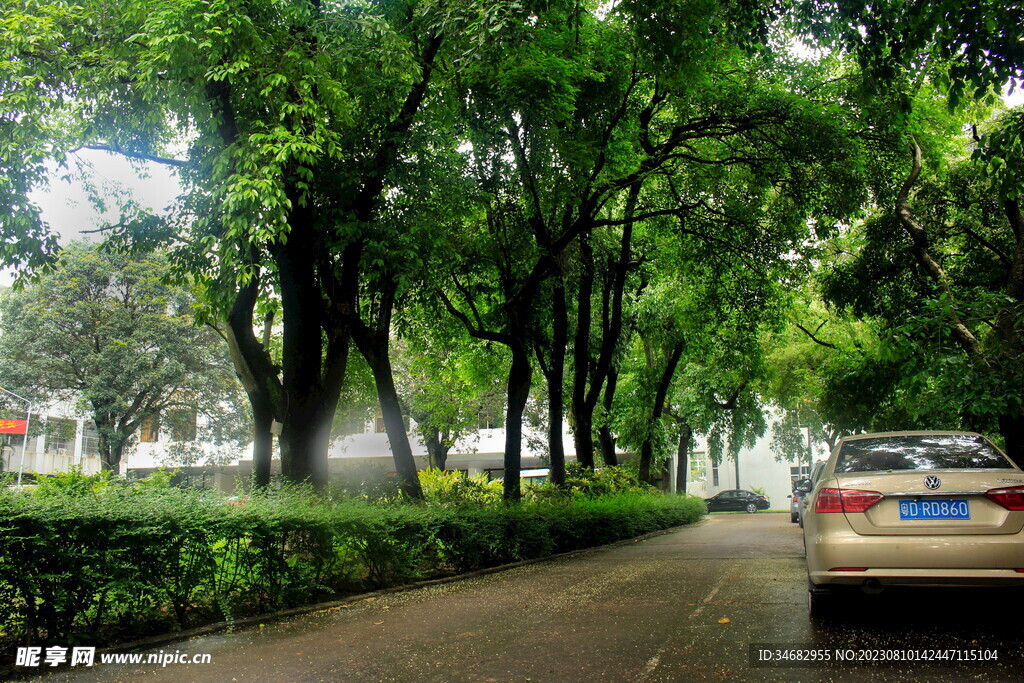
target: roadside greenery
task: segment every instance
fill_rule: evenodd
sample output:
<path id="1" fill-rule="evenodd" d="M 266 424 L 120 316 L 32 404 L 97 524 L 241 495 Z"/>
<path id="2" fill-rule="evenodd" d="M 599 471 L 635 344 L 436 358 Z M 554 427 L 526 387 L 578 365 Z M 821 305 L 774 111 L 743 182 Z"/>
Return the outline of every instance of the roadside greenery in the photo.
<path id="1" fill-rule="evenodd" d="M 501 502 L 501 488 L 452 473 L 429 471 L 421 475 L 428 502 L 412 503 L 403 497 L 381 501 L 341 496 L 316 496 L 307 489 L 291 489 L 230 500 L 218 493 L 171 488 L 166 472 L 132 483 L 108 475 L 84 476 L 76 472 L 42 478 L 36 491 L 3 490 L 0 494 L 0 639 L 5 649 L 28 642 L 97 644 L 134 639 L 214 621 L 227 621 L 356 592 L 590 547 L 696 521 L 705 513 L 702 499 L 650 493 L 621 473 L 608 473 L 590 487 L 559 495 L 550 487 L 513 506 Z"/>

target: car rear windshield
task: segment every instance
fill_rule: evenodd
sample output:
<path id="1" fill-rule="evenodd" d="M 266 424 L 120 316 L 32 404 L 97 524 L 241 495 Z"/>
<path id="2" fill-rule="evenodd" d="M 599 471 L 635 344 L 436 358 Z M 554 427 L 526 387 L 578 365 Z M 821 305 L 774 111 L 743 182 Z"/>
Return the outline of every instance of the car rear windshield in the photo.
<path id="1" fill-rule="evenodd" d="M 901 470 L 1011 468 L 1010 464 L 986 439 L 969 435 L 909 435 L 859 439 L 845 442 L 840 451 L 835 472 L 853 472 Z"/>

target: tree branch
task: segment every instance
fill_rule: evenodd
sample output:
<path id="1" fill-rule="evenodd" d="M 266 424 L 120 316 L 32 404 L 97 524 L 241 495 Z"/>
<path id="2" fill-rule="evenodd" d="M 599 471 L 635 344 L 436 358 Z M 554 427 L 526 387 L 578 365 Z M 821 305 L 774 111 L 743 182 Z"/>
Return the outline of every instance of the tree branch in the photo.
<path id="1" fill-rule="evenodd" d="M 488 331 L 480 327 L 474 326 L 472 322 L 466 314 L 457 309 L 443 290 L 435 287 L 435 291 L 445 306 L 449 313 L 461 321 L 471 336 L 489 341 L 511 346 L 514 341 L 510 335 Z"/>
<path id="2" fill-rule="evenodd" d="M 181 160 L 143 153 L 125 150 L 115 145 L 109 144 L 107 145 L 82 145 L 71 150 L 67 153 L 72 154 L 84 149 L 114 153 L 125 157 L 153 162 L 175 167 L 184 167 L 189 165 L 188 161 Z"/>
<path id="3" fill-rule="evenodd" d="M 927 232 L 915 218 L 909 202 L 909 194 L 919 177 L 922 170 L 922 151 L 916 140 L 912 140 L 913 144 L 913 157 L 911 171 L 898 193 L 895 206 L 898 217 L 903 227 L 912 239 L 914 256 L 918 262 L 937 286 L 942 294 L 951 302 L 955 299 L 947 277 L 940 265 L 934 258 L 929 249 Z M 957 343 L 972 357 L 983 359 L 983 351 L 977 338 L 963 323 L 953 307 L 950 307 L 950 325 L 953 336 Z"/>
<path id="4" fill-rule="evenodd" d="M 810 331 L 797 322 L 794 322 L 795 326 L 807 335 L 811 340 L 820 345 L 832 349 L 837 349 L 838 347 L 831 343 L 820 340 Z"/>

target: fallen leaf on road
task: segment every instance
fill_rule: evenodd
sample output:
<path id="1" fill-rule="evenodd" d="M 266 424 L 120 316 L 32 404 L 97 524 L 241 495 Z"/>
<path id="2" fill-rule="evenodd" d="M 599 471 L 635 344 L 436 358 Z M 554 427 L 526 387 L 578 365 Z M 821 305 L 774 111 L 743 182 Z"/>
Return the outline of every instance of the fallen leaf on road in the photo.
<path id="1" fill-rule="evenodd" d="M 383 606 L 382 609 L 387 610 L 391 609 L 390 608 L 390 606 Z"/>
<path id="2" fill-rule="evenodd" d="M 723 619 L 719 619 L 718 623 L 721 624 L 727 624 L 732 622 L 729 618 L 721 618 Z"/>
<path id="3" fill-rule="evenodd" d="M 380 621 L 378 622 L 374 622 L 374 625 L 381 625 L 385 622 L 384 621 Z"/>

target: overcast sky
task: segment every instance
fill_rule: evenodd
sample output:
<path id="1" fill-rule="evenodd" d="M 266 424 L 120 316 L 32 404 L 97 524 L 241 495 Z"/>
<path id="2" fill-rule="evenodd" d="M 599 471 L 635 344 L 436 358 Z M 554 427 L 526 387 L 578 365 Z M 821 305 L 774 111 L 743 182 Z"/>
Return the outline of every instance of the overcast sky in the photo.
<path id="1" fill-rule="evenodd" d="M 83 169 L 91 175 L 95 185 L 111 189 L 119 187 L 131 194 L 137 203 L 155 212 L 165 212 L 178 193 L 179 187 L 172 167 L 153 163 L 131 162 L 117 155 L 84 149 L 73 156 L 84 163 Z M 60 179 L 68 171 L 55 169 L 51 174 L 49 188 L 31 193 L 31 200 L 41 208 L 43 219 L 60 237 L 61 244 L 82 239 L 97 239 L 97 235 L 88 235 L 83 232 L 119 222 L 120 215 L 115 206 L 108 206 L 106 212 L 100 214 L 90 200 L 84 185 L 81 181 L 68 182 Z M 9 286 L 13 280 L 14 273 L 8 269 L 0 271 L 0 286 Z M 77 164 L 72 164 L 71 169 L 77 169 Z"/>

